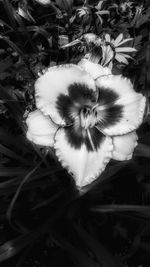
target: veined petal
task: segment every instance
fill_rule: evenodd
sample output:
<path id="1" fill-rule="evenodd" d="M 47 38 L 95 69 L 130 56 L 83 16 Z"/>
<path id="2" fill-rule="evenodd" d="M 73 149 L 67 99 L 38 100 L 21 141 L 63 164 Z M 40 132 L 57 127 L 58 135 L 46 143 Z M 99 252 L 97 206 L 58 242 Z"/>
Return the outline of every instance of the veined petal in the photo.
<path id="1" fill-rule="evenodd" d="M 119 52 L 134 52 L 138 51 L 134 48 L 130 47 L 119 47 L 115 48 L 116 53 Z"/>
<path id="2" fill-rule="evenodd" d="M 53 124 L 49 117 L 42 114 L 43 113 L 39 110 L 36 110 L 30 113 L 29 114 L 26 120 L 27 128 L 28 126 L 27 134 L 27 138 L 34 143 L 39 145 L 46 146 L 53 146 L 54 144 L 54 137 L 56 132 L 58 128 L 55 124 Z"/>
<path id="3" fill-rule="evenodd" d="M 99 77 L 111 74 L 111 70 L 110 69 L 106 67 L 105 67 L 100 66 L 102 65 L 96 64 L 85 59 L 83 59 L 79 62 L 79 66 L 82 68 L 91 75 L 91 77 L 95 80 Z"/>
<path id="4" fill-rule="evenodd" d="M 103 66 L 105 66 L 112 60 L 114 53 L 110 46 L 108 45 L 106 48 L 105 56 L 105 60 L 103 62 Z"/>
<path id="5" fill-rule="evenodd" d="M 78 187 L 82 187 L 90 183 L 98 177 L 105 168 L 110 159 L 112 155 L 113 146 L 112 145 L 112 139 L 109 137 L 104 137 L 102 138 L 98 148 L 96 150 L 92 151 L 88 151 L 86 145 L 84 144 L 77 148 L 73 147 L 69 141 L 68 143 L 68 139 L 66 134 L 65 129 L 60 129 L 57 133 L 55 139 L 55 144 L 56 154 L 63 167 L 67 168 L 67 169 L 73 176 Z"/>
<path id="6" fill-rule="evenodd" d="M 121 41 L 123 38 L 123 34 L 121 32 L 117 37 L 113 42 L 113 43 L 115 47 L 118 46 L 118 45 Z"/>
<path id="7" fill-rule="evenodd" d="M 121 45 L 125 43 L 133 40 L 133 38 L 128 38 L 124 40 L 119 43 L 116 47 Z"/>
<path id="8" fill-rule="evenodd" d="M 112 137 L 112 138 L 114 149 L 112 154 L 112 158 L 116 160 L 122 161 L 131 159 L 135 148 L 137 145 L 138 135 L 137 137 L 136 131 L 134 131 L 132 132 L 124 135 L 118 136 Z"/>
<path id="9" fill-rule="evenodd" d="M 96 90 L 94 81 L 86 71 L 82 69 L 78 66 L 71 64 L 66 64 L 68 65 L 63 65 L 49 68 L 47 72 L 45 74 L 38 78 L 35 84 L 35 92 L 36 104 L 37 108 L 41 110 L 45 115 L 49 115 L 55 123 L 61 125 L 65 124 L 65 118 L 62 117 L 57 107 L 57 101 L 60 95 L 68 96 L 68 91 L 70 87 L 71 86 L 75 84 L 80 84 L 84 86 L 86 86 L 92 90 Z"/>
<path id="10" fill-rule="evenodd" d="M 120 53 L 116 53 L 126 58 L 128 58 L 132 59 L 134 58 L 129 55 L 124 53 L 118 52 Z"/>
<path id="11" fill-rule="evenodd" d="M 128 60 L 124 57 L 126 56 L 123 56 L 121 53 L 117 53 L 115 56 L 115 59 L 120 63 L 128 64 Z"/>
<path id="12" fill-rule="evenodd" d="M 104 134 L 112 136 L 115 135 L 120 135 L 125 134 L 134 130 L 139 127 L 142 122 L 145 109 L 145 105 L 146 101 L 145 97 L 141 94 L 134 91 L 133 86 L 129 80 L 119 75 L 108 75 L 110 76 L 101 77 L 95 81 L 100 92 L 99 95 L 99 105 L 98 109 L 99 126 Z M 109 99 L 110 94 L 110 101 L 112 98 L 112 102 L 107 103 L 106 99 Z"/>

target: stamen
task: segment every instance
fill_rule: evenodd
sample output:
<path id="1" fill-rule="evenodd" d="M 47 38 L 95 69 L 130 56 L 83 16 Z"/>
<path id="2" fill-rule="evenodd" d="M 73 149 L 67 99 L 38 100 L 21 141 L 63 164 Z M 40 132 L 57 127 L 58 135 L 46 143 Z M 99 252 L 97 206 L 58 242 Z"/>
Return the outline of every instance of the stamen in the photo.
<path id="1" fill-rule="evenodd" d="M 83 107 L 83 108 L 80 113 L 80 123 L 82 128 L 86 129 L 94 127 L 95 123 L 96 125 L 97 119 L 97 110 L 93 107 L 94 108 L 88 107 Z"/>
<path id="2" fill-rule="evenodd" d="M 87 133 L 91 146 L 93 150 L 97 150 L 96 149 L 93 142 L 90 131 L 88 130 L 90 129 L 87 129 Z"/>
<path id="3" fill-rule="evenodd" d="M 105 136 L 108 136 L 102 129 L 97 126 L 99 125 L 96 125 L 95 128 L 101 133 Z"/>

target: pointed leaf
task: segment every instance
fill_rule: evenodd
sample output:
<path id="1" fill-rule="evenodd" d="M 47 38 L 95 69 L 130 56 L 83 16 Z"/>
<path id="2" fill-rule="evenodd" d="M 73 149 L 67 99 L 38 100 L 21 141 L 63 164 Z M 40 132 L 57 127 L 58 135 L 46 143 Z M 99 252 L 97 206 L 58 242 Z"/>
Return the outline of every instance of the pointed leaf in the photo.
<path id="1" fill-rule="evenodd" d="M 108 205 L 102 205 L 96 206 L 90 209 L 94 212 L 108 213 L 121 212 L 132 212 L 141 213 L 141 215 L 145 215 L 146 217 L 150 217 L 150 206 L 146 205 L 148 206 L 140 205 L 142 206 L 138 205 L 131 205 L 115 204 L 112 204 Z"/>
<path id="2" fill-rule="evenodd" d="M 138 144 L 138 145 L 135 150 L 135 155 L 138 156 L 149 158 L 150 158 L 150 146 L 143 144 Z"/>
<path id="3" fill-rule="evenodd" d="M 70 12 L 72 9 L 73 4 L 73 0 L 56 0 L 56 2 L 60 9 L 67 11 L 65 12 Z"/>
<path id="4" fill-rule="evenodd" d="M 0 63 L 0 73 L 1 73 L 5 71 L 11 67 L 13 63 L 13 62 L 8 56 L 5 60 L 1 60 Z"/>
<path id="5" fill-rule="evenodd" d="M 2 1 L 2 3 L 5 9 L 6 13 L 7 14 L 11 25 L 16 32 L 17 32 L 17 28 L 16 23 L 14 16 L 14 9 L 12 5 L 9 0 L 4 0 L 6 1 Z"/>
<path id="6" fill-rule="evenodd" d="M 72 245 L 72 244 L 62 237 L 61 238 L 59 235 L 58 240 L 55 240 L 56 244 L 60 246 L 70 254 L 70 256 L 75 264 L 77 265 L 75 266 L 84 267 L 98 267 L 96 262 L 92 260 L 93 259 L 86 254 L 80 249 L 79 249 Z"/>
<path id="7" fill-rule="evenodd" d="M 117 262 L 116 261 L 112 254 L 96 239 L 96 237 L 90 234 L 84 229 L 78 226 L 75 226 L 75 228 L 77 232 L 80 236 L 82 240 L 83 240 L 85 244 L 92 252 L 95 256 L 99 263 L 99 266 L 108 267 L 114 267 L 119 266 L 117 267 L 122 267 L 122 265 Z"/>
<path id="8" fill-rule="evenodd" d="M 22 8 L 19 7 L 18 10 L 18 14 L 22 17 L 28 21 L 32 22 L 36 22 L 35 21 L 27 9 L 26 13 Z"/>
<path id="9" fill-rule="evenodd" d="M 0 177 L 7 177 L 11 176 L 10 177 L 24 174 L 28 171 L 27 170 L 23 168 L 15 167 L 0 167 Z M 1 182 L 0 184 L 0 189 L 1 187 Z"/>
<path id="10" fill-rule="evenodd" d="M 1 143 L 0 146 L 0 153 L 1 153 L 11 158 L 19 161 L 23 163 L 27 162 L 27 160 L 20 156 L 16 154 L 16 153 L 2 145 Z"/>

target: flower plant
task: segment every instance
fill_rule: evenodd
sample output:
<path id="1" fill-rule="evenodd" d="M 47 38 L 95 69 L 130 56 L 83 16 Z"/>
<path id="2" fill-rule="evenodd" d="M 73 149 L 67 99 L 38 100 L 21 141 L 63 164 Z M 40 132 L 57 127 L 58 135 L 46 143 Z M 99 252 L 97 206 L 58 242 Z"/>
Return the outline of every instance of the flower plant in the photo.
<path id="1" fill-rule="evenodd" d="M 134 131 L 139 127 L 142 122 L 145 109 L 145 97 L 135 92 L 133 86 L 129 80 L 118 75 L 113 75 L 109 69 L 84 59 L 78 65 L 68 64 L 49 68 L 41 77 L 37 79 L 35 86 L 36 110 L 29 114 L 27 120 L 28 129 L 27 134 L 28 139 L 39 145 L 51 146 L 55 148 L 57 157 L 60 161 L 74 176 L 77 186 L 82 187 L 88 184 L 100 175 L 111 158 L 119 160 L 128 160 L 132 158 L 133 150 L 137 143 L 137 138 Z M 127 146 L 125 150 L 123 146 Z"/>
<path id="2" fill-rule="evenodd" d="M 0 267 L 25 267 L 29 266 L 46 267 L 50 266 L 113 267 L 144 267 L 150 265 L 149 247 L 150 243 L 149 216 L 150 212 L 150 130 L 149 126 L 150 44 L 149 28 L 150 16 L 149 1 L 110 0 L 19 0 L 0 0 L 0 160 Z"/>

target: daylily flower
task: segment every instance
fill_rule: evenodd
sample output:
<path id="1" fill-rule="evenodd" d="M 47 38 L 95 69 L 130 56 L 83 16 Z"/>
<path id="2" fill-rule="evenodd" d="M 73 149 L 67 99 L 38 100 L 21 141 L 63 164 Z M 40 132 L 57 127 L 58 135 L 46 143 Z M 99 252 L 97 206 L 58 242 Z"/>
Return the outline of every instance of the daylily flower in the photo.
<path id="1" fill-rule="evenodd" d="M 145 97 L 141 94 L 134 91 L 133 86 L 129 80 L 119 75 L 113 75 L 110 69 L 102 67 L 101 65 L 93 63 L 84 58 L 78 65 L 72 64 L 68 64 L 49 68 L 46 73 L 39 77 L 35 84 L 35 96 L 37 109 L 29 114 L 26 122 L 28 127 L 27 138 L 31 141 L 41 146 L 49 146 L 54 148 L 59 161 L 73 176 L 78 187 L 80 188 L 90 183 L 98 177 L 104 170 L 111 158 L 119 160 L 126 160 L 130 159 L 137 143 L 137 136 L 135 130 L 139 127 L 142 122 L 145 108 Z"/>

